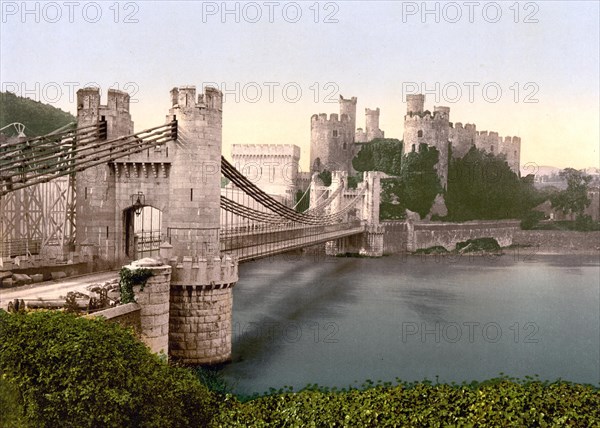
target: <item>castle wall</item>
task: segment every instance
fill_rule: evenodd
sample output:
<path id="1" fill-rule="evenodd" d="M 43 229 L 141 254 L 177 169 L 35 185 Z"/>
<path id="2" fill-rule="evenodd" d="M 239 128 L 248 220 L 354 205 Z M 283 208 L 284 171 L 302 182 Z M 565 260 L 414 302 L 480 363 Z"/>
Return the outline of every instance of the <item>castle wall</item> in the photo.
<path id="1" fill-rule="evenodd" d="M 467 124 L 463 127 L 462 123 L 458 122 L 454 124 L 450 123 L 449 136 L 452 146 L 452 156 L 455 158 L 462 158 L 476 143 L 476 135 L 477 137 L 476 125 L 472 124 Z"/>
<path id="2" fill-rule="evenodd" d="M 501 221 L 476 221 L 460 223 L 421 223 L 390 221 L 381 222 L 385 229 L 384 238 L 384 252 L 390 254 L 406 252 L 413 252 L 419 249 L 424 249 L 440 245 L 448 250 L 454 250 L 457 243 L 466 241 L 470 239 L 489 237 L 496 239 L 501 246 L 505 247 L 513 244 L 513 237 L 519 228 L 519 221 L 511 220 Z"/>
<path id="3" fill-rule="evenodd" d="M 440 156 L 436 169 L 442 185 L 445 189 L 447 182 L 448 156 L 448 148 L 451 144 L 453 158 L 461 158 L 474 146 L 488 153 L 504 155 L 508 164 L 516 174 L 520 176 L 520 151 L 521 141 L 519 137 L 500 137 L 497 132 L 477 131 L 475 124 L 463 124 L 459 122 L 453 125 L 449 120 L 450 116 L 450 107 L 436 106 L 432 113 L 424 109 L 425 96 L 421 94 L 416 95 L 407 95 L 406 99 L 407 105 L 407 112 L 404 119 L 404 153 L 418 150 L 420 144 L 425 144 L 438 149 Z"/>
<path id="4" fill-rule="evenodd" d="M 283 203 L 292 207 L 295 203 L 296 184 L 298 179 L 298 167 L 300 155 L 300 147 L 293 145 L 242 145 L 234 144 L 232 148 L 232 158 L 235 167 L 245 175 L 256 185 L 270 195 L 275 197 Z"/>

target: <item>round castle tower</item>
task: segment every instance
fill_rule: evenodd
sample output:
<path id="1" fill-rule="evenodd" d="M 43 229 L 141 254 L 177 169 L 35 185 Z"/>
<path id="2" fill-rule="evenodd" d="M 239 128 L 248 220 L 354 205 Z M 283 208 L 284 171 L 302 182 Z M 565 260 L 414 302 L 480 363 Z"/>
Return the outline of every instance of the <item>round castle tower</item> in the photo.
<path id="1" fill-rule="evenodd" d="M 421 144 L 425 144 L 429 147 L 435 147 L 439 153 L 439 160 L 435 167 L 442 186 L 445 189 L 447 185 L 448 161 L 449 135 L 449 120 L 450 108 L 442 106 L 434 107 L 433 114 L 428 111 L 423 111 L 425 97 L 421 94 L 416 95 L 407 95 L 407 112 L 404 118 L 404 153 L 418 151 Z"/>
<path id="2" fill-rule="evenodd" d="M 352 171 L 352 159 L 354 156 L 354 136 L 356 120 L 356 96 L 349 99 L 345 99 L 340 95 L 339 105 L 340 107 L 340 114 L 331 114 L 328 119 L 327 114 L 316 114 L 311 117 L 311 135 L 310 164 L 311 172 L 320 172 L 326 169 L 330 171 L 335 170 L 339 170 Z"/>

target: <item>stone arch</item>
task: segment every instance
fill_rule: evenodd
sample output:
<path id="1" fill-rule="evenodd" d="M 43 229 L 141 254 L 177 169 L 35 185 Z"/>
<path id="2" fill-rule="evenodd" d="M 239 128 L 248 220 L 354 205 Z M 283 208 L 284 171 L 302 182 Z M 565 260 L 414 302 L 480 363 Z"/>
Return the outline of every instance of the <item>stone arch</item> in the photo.
<path id="1" fill-rule="evenodd" d="M 149 204 L 144 204 L 137 215 L 135 206 L 130 206 L 123 210 L 123 220 L 124 246 L 123 251 L 126 257 L 132 260 L 135 260 L 147 257 L 158 257 L 162 234 L 163 211 Z"/>

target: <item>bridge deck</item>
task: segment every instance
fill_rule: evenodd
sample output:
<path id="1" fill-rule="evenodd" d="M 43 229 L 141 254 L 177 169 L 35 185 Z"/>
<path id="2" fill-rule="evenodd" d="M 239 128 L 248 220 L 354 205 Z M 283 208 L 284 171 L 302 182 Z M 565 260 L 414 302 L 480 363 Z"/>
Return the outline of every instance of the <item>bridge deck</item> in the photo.
<path id="1" fill-rule="evenodd" d="M 333 225 L 304 227 L 293 229 L 289 229 L 257 231 L 253 233 L 223 233 L 221 237 L 221 253 L 233 255 L 241 262 L 270 256 L 301 248 L 310 246 L 345 237 L 364 233 L 365 226 L 359 223 L 341 223 Z"/>

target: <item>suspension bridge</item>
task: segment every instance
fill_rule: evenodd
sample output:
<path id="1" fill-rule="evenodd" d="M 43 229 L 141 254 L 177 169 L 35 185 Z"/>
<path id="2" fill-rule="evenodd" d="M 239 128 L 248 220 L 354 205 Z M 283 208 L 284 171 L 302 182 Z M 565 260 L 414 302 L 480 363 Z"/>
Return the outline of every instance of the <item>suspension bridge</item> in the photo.
<path id="1" fill-rule="evenodd" d="M 85 88 L 77 91 L 77 122 L 45 136 L 30 138 L 21 135 L 0 144 L 0 272 L 59 263 L 84 263 L 93 270 L 116 269 L 129 263 L 141 263 L 156 273 L 140 298 L 142 335 L 152 350 L 168 352 L 171 357 L 189 364 L 209 364 L 227 361 L 231 355 L 232 288 L 238 280 L 238 263 L 324 243 L 328 254 L 356 252 L 372 256 L 382 256 L 383 232 L 379 224 L 379 175 L 365 172 L 363 181 L 354 189 L 349 188 L 346 172 L 333 171 L 331 185 L 325 186 L 314 177 L 304 196 L 310 199 L 309 209 L 302 212 L 281 202 L 261 189 L 222 156 L 222 93 L 209 87 L 198 95 L 194 86 L 184 86 L 171 90 L 171 104 L 164 124 L 134 133 L 127 93 L 109 89 L 106 104 L 101 104 L 99 89 Z"/>
<path id="2" fill-rule="evenodd" d="M 105 112 L 100 116 L 100 105 L 95 106 L 96 120 L 89 120 L 81 102 L 78 122 L 49 135 L 31 138 L 21 137 L 2 145 L 0 149 L 0 257 L 6 260 L 16 256 L 47 255 L 69 256 L 64 249 L 73 253 L 83 246 L 110 262 L 123 262 L 158 250 L 161 242 L 188 241 L 187 251 L 195 256 L 207 256 L 218 235 L 220 255 L 230 254 L 240 261 L 257 258 L 362 234 L 376 226 L 377 220 L 372 212 L 373 186 L 379 185 L 373 174 L 356 189 L 347 189 L 347 178 L 336 171 L 331 187 L 319 186 L 314 179 L 309 189 L 314 205 L 303 213 L 283 204 L 263 191 L 221 156 L 218 169 L 212 159 L 199 159 L 197 164 L 189 167 L 203 169 L 198 181 L 206 182 L 209 174 L 217 176 L 219 171 L 231 184 L 220 192 L 219 201 L 219 224 L 206 228 L 191 219 L 194 227 L 172 224 L 154 225 L 152 230 L 133 231 L 137 238 L 134 249 L 131 225 L 135 220 L 129 212 L 124 216 L 120 213 L 147 206 L 158 209 L 171 203 L 164 200 L 157 203 L 156 199 L 166 196 L 162 188 L 157 198 L 147 189 L 159 180 L 168 181 L 177 166 L 177 147 L 189 146 L 190 135 L 184 130 L 180 137 L 177 116 L 173 114 L 168 123 L 139 132 L 116 135 L 119 130 L 127 132 L 129 123 L 125 94 L 113 93 Z M 211 205 L 201 193 L 197 197 L 197 217 L 202 217 L 202 205 Z M 108 207 L 115 219 L 104 227 L 95 224 L 103 222 Z M 108 184 L 99 201 L 97 180 Z M 132 199 L 120 204 L 117 195 L 123 193 L 122 189 Z M 190 202 L 194 202 L 194 183 L 189 179 Z M 236 200 L 228 195 L 228 191 L 244 195 Z M 90 217 L 83 212 L 86 205 L 90 205 Z M 114 198 L 107 190 L 114 189 Z"/>

